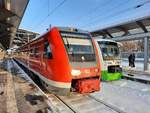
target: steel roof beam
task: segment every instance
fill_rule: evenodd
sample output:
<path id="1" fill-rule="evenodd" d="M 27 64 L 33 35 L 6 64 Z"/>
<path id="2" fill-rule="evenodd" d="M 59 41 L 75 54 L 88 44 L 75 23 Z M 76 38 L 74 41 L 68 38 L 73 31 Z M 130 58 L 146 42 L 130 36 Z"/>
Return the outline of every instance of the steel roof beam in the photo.
<path id="1" fill-rule="evenodd" d="M 103 36 L 103 38 L 107 38 L 107 37 L 106 33 L 102 32 L 99 32 L 99 35 L 93 36 L 94 37 L 99 36 Z"/>
<path id="2" fill-rule="evenodd" d="M 124 27 L 120 26 L 119 26 L 116 28 L 124 32 L 125 33 L 121 36 L 125 36 L 129 34 L 130 34 L 128 30 Z"/>
<path id="3" fill-rule="evenodd" d="M 118 41 L 124 41 L 135 40 L 144 39 L 144 37 L 146 37 L 150 36 L 150 32 L 146 32 L 148 33 L 139 33 L 131 35 L 126 36 L 122 36 L 114 38 L 113 39 L 113 40 Z"/>
<path id="4" fill-rule="evenodd" d="M 103 32 L 109 36 L 110 38 L 114 38 L 113 37 L 109 32 L 108 30 L 103 30 Z"/>
<path id="5" fill-rule="evenodd" d="M 17 15 L 12 12 L 6 9 L 2 8 L 0 8 L 0 16 L 1 16 L 0 20 L 5 20 L 6 18 L 15 16 Z"/>
<path id="6" fill-rule="evenodd" d="M 9 27 L 13 27 L 13 25 L 2 21 L 0 21 L 0 26 L 7 27 L 5 28 Z"/>
<path id="7" fill-rule="evenodd" d="M 139 21 L 136 22 L 139 27 L 142 28 L 142 29 L 146 34 L 148 31 L 143 23 Z"/>
<path id="8" fill-rule="evenodd" d="M 4 36 L 9 34 L 9 32 L 4 32 L 0 34 L 0 39 Z M 5 40 L 6 40 L 6 39 L 5 38 Z"/>
<path id="9" fill-rule="evenodd" d="M 94 32 L 90 34 L 95 37 L 96 36 L 103 35 L 103 33 L 101 32 Z"/>

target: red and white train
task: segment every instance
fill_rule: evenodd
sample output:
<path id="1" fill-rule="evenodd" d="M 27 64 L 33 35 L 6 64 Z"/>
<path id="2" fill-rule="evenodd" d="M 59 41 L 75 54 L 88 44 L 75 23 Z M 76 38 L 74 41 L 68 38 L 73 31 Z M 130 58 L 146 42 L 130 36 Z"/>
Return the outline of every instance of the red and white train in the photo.
<path id="1" fill-rule="evenodd" d="M 18 55 L 17 55 L 15 59 L 20 63 L 29 69 L 36 74 L 45 85 L 46 88 L 51 91 L 58 94 L 67 94 L 72 91 L 76 91 L 82 93 L 88 93 L 101 90 L 100 89 L 100 73 L 101 71 L 99 62 L 98 55 L 96 48 L 89 33 L 81 30 L 72 28 L 64 27 L 53 27 L 47 32 L 43 35 L 33 40 L 29 43 L 23 46 L 17 50 Z"/>

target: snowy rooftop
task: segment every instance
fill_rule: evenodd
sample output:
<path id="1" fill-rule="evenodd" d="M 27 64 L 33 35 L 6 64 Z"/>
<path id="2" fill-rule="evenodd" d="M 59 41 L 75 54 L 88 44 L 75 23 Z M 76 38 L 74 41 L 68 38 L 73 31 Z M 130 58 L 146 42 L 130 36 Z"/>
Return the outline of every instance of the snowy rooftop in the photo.
<path id="1" fill-rule="evenodd" d="M 150 30 L 150 11 L 149 4 L 144 4 L 146 5 L 136 6 L 133 11 L 132 9 L 130 12 L 125 12 L 126 14 L 119 15 L 119 19 L 113 18 L 112 17 L 111 21 L 107 21 L 96 25 L 91 32 L 92 35 L 95 36 L 101 36 L 107 38 L 112 38 L 120 36 L 125 36 L 131 34 L 140 33 L 149 32 Z M 126 15 L 126 16 L 124 16 L 122 15 Z M 129 16 L 127 16 L 127 15 L 131 15 Z"/>

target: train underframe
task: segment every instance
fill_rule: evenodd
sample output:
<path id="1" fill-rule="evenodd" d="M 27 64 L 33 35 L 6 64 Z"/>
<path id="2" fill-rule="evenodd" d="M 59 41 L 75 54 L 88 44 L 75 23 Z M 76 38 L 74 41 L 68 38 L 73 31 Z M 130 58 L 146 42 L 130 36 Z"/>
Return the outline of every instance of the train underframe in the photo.
<path id="1" fill-rule="evenodd" d="M 31 79 L 36 79 L 38 81 L 40 80 L 43 86 L 50 92 L 61 95 L 67 95 L 71 92 L 78 92 L 82 94 L 89 93 L 97 91 L 101 90 L 100 89 L 100 77 L 98 76 L 84 78 L 72 79 L 71 84 L 71 88 L 61 88 L 52 86 L 48 84 L 38 76 L 35 72 L 36 71 L 30 70 L 30 74 L 31 72 L 33 73 L 29 76 L 34 77 Z M 25 68 L 28 69 L 24 64 L 19 61 L 15 59 L 15 61 Z M 34 76 L 33 74 L 34 72 Z"/>
<path id="2" fill-rule="evenodd" d="M 72 91 L 76 91 L 82 94 L 89 93 L 97 91 L 101 90 L 100 89 L 100 81 L 99 77 L 90 77 L 92 78 L 87 78 L 77 79 L 73 79 L 72 82 L 71 88 L 72 86 L 71 90 L 72 88 Z"/>

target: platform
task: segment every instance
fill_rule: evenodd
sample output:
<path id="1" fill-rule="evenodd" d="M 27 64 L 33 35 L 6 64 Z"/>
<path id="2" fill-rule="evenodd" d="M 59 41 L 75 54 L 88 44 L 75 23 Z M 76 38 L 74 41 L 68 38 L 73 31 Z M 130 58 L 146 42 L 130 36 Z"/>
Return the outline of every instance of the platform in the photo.
<path id="1" fill-rule="evenodd" d="M 123 111 L 126 113 L 149 113 L 150 99 L 150 85 L 148 85 L 132 81 L 128 80 L 118 80 L 120 81 L 107 82 L 103 82 L 102 85 L 102 89 L 101 93 L 95 93 L 91 95 L 93 95 L 97 98 L 98 98 L 116 107 L 118 107 Z"/>
<path id="2" fill-rule="evenodd" d="M 11 113 L 46 113 L 52 113 L 50 112 L 59 113 L 90 113 L 88 112 L 97 113 L 118 113 L 116 112 L 123 113 L 149 113 L 150 99 L 150 85 L 148 84 L 141 83 L 134 81 L 123 79 L 117 81 L 109 82 L 102 82 L 101 87 L 101 91 L 90 94 L 82 95 L 83 94 L 72 93 L 68 96 L 63 96 L 55 95 L 45 92 L 36 85 L 33 82 L 29 76 L 12 60 L 8 60 L 3 63 L 1 61 L 0 80 L 0 108 L 0 113 L 6 112 Z"/>
<path id="3" fill-rule="evenodd" d="M 150 71 L 148 70 L 149 71 L 144 71 L 138 70 L 135 66 L 134 68 L 126 66 L 127 67 L 123 67 L 123 78 L 130 79 L 131 80 L 138 81 L 144 83 L 150 84 Z"/>
<path id="4" fill-rule="evenodd" d="M 135 67 L 136 68 L 133 68 L 126 66 L 127 67 L 123 67 L 123 71 L 126 72 L 136 74 L 146 75 L 150 77 L 150 70 L 143 71 Z"/>
<path id="5" fill-rule="evenodd" d="M 25 79 L 22 75 L 22 73 L 16 68 L 12 66 L 14 65 L 10 63 L 12 62 L 6 61 L 5 62 L 1 62 L 0 77 L 0 113 L 38 113 L 44 113 L 49 111 L 49 113 L 50 113 L 51 109 L 47 102 L 47 100 L 45 96 L 39 91 L 40 90 L 33 85 L 27 78 Z"/>

